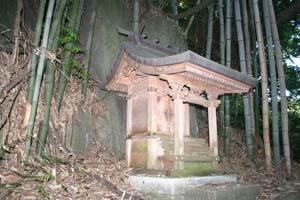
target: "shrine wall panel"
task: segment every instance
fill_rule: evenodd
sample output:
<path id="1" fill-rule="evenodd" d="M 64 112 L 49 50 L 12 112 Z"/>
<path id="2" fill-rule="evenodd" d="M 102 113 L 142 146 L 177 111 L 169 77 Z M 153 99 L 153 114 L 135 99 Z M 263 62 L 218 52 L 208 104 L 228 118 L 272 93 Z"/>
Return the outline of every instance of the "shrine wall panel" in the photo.
<path id="1" fill-rule="evenodd" d="M 140 96 L 137 98 L 133 98 L 132 111 L 132 120 L 131 135 L 141 134 L 145 134 L 145 136 L 148 132 L 148 114 L 147 116 L 148 110 L 148 99 L 146 95 L 142 95 L 144 96 Z"/>

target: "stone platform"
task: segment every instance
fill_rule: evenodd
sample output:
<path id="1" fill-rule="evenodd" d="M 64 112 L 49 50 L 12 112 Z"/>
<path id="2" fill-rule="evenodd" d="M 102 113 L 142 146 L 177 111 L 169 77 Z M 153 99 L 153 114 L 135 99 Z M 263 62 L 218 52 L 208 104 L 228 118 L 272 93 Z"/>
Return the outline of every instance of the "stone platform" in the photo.
<path id="1" fill-rule="evenodd" d="M 226 200 L 255 200 L 259 193 L 259 186 L 255 185 L 241 185 L 237 184 L 237 180 L 235 176 L 225 175 L 227 176 L 213 176 L 191 177 L 174 178 L 162 177 L 136 176 L 129 176 L 129 183 L 137 190 L 144 194 L 144 199 L 159 200 Z"/>

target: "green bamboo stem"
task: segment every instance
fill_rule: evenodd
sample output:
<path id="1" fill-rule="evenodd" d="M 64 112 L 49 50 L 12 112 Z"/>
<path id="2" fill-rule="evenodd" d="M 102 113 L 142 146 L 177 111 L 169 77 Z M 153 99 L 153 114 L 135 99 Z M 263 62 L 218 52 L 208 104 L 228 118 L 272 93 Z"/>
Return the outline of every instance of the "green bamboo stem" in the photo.
<path id="1" fill-rule="evenodd" d="M 46 51 L 48 43 L 48 39 L 52 17 L 55 0 L 49 0 L 49 2 L 46 17 L 45 26 L 43 34 L 42 44 L 41 49 L 41 53 L 38 65 L 33 96 L 31 109 L 30 116 L 26 132 L 26 136 L 25 153 L 26 159 L 27 161 L 29 157 L 32 140 L 32 134 L 34 126 L 36 114 L 38 103 L 41 84 L 42 79 L 43 75 L 45 61 L 46 55 Z"/>
<path id="2" fill-rule="evenodd" d="M 288 109 L 287 104 L 286 89 L 285 76 L 283 64 L 282 59 L 282 55 L 280 42 L 277 25 L 276 22 L 275 14 L 272 1 L 270 0 L 269 0 L 269 4 L 270 16 L 272 32 L 274 40 L 275 47 L 276 63 L 278 74 L 280 86 L 281 105 L 282 127 L 282 136 L 284 155 L 285 158 L 288 175 L 291 175 L 291 167 L 290 148 L 289 138 L 288 117 Z"/>
<path id="3" fill-rule="evenodd" d="M 226 46 L 226 66 L 230 68 L 231 66 L 231 37 L 232 33 L 231 29 L 232 13 L 232 4 L 231 0 L 226 0 Z M 230 100 L 229 95 L 225 95 L 224 103 L 225 123 L 224 128 L 225 134 L 224 132 L 225 138 L 225 155 L 229 157 L 230 151 L 231 129 L 230 122 Z"/>
<path id="4" fill-rule="evenodd" d="M 277 79 L 275 61 L 275 56 L 273 46 L 273 38 L 271 30 L 270 16 L 269 11 L 269 5 L 268 0 L 263 0 L 263 7 L 264 21 L 266 33 L 268 50 L 269 66 L 271 82 L 271 94 L 272 102 L 271 100 L 272 110 L 272 122 L 273 148 L 274 162 L 276 166 L 278 166 L 280 162 L 280 146 L 279 141 L 278 110 L 278 102 L 277 83 Z"/>
<path id="5" fill-rule="evenodd" d="M 220 63 L 223 65 L 225 65 L 225 32 L 224 34 L 225 28 L 224 22 L 223 5 L 223 0 L 219 0 L 218 3 L 219 18 L 220 30 Z M 220 120 L 219 121 L 220 132 L 223 136 L 224 135 L 225 121 L 225 96 L 222 96 L 221 99 L 221 103 L 219 107 L 219 116 Z M 225 154 L 229 152 L 225 150 Z M 225 149 L 229 150 L 227 149 L 225 144 Z M 226 142 L 226 139 L 225 140 Z"/>
<path id="6" fill-rule="evenodd" d="M 45 80 L 45 85 L 44 108 L 44 116 L 42 121 L 41 121 L 36 147 L 36 154 L 40 156 L 44 149 L 45 144 L 49 126 L 50 115 L 51 111 L 51 105 L 53 93 L 55 76 L 55 63 L 49 60 L 48 62 L 47 60 L 47 66 Z M 56 7 L 55 16 L 54 16 L 49 37 L 48 47 L 49 51 L 53 54 L 56 54 L 58 47 L 59 42 L 59 38 L 61 30 L 60 26 L 63 13 L 64 10 L 67 2 L 67 0 L 60 0 Z"/>
<path id="7" fill-rule="evenodd" d="M 64 47 L 64 51 L 62 56 L 61 63 L 62 67 L 61 72 L 59 75 L 58 82 L 56 97 L 56 102 L 58 111 L 60 111 L 62 101 L 66 85 L 67 85 L 67 77 L 69 77 L 71 73 L 72 67 L 70 64 L 70 59 L 72 54 L 73 53 L 69 50 L 72 49 L 74 44 L 73 42 L 67 42 Z M 75 31 L 76 22 L 78 11 L 78 5 L 79 1 L 72 1 L 72 5 L 70 7 L 70 21 L 67 25 L 69 31 Z"/>
<path id="8" fill-rule="evenodd" d="M 91 16 L 89 29 L 87 42 L 86 47 L 86 58 L 83 70 L 84 80 L 83 78 L 82 89 L 82 93 L 85 99 L 86 95 L 87 89 L 88 76 L 89 70 L 89 68 L 91 57 L 91 52 L 92 42 L 94 30 L 96 16 L 97 6 L 97 1 L 95 0 L 93 0 L 92 5 L 93 11 L 92 9 L 92 14 Z"/>
<path id="9" fill-rule="evenodd" d="M 224 29 L 225 31 L 224 22 L 223 5 L 223 0 L 219 0 L 218 3 L 219 20 L 220 28 L 220 64 L 225 65 L 225 36 Z M 221 104 L 219 108 L 219 114 L 220 118 L 219 122 L 220 132 L 222 134 L 224 134 L 224 104 L 225 98 L 223 95 L 221 98 Z"/>
<path id="10" fill-rule="evenodd" d="M 84 12 L 83 13 L 84 7 L 84 0 L 79 0 L 78 11 L 77 20 L 76 18 L 75 33 L 76 33 L 78 34 L 80 30 L 81 19 Z"/>
<path id="11" fill-rule="evenodd" d="M 214 9 L 213 5 L 210 5 L 208 9 L 208 29 L 207 36 L 206 53 L 206 58 L 210 59 L 211 57 L 212 42 L 213 36 L 213 17 Z"/>
<path id="12" fill-rule="evenodd" d="M 177 0 L 171 0 L 172 16 L 173 15 L 177 15 L 178 13 L 178 11 Z"/>
<path id="13" fill-rule="evenodd" d="M 46 5 L 46 0 L 41 0 L 40 3 L 39 9 L 35 31 L 33 47 L 34 47 L 33 51 L 31 55 L 30 66 L 30 71 L 29 84 L 28 89 L 27 100 L 31 105 L 32 103 L 32 99 L 34 91 L 35 80 L 36 74 L 37 56 L 35 52 L 34 52 L 39 46 L 41 34 L 43 18 L 44 16 Z"/>
<path id="14" fill-rule="evenodd" d="M 259 103 L 260 101 L 260 96 L 259 91 L 261 91 L 258 84 L 257 85 L 255 88 L 254 105 L 255 112 L 254 110 L 255 126 L 255 131 L 256 137 L 260 138 L 260 109 Z M 252 49 L 251 54 L 251 58 L 252 60 L 254 77 L 257 79 L 258 79 L 259 75 L 259 70 L 257 62 L 257 53 L 256 40 L 256 36 L 255 34 L 251 34 L 250 37 L 251 37 L 250 41 L 251 49 Z M 253 33 L 255 32 L 255 28 L 253 10 L 253 6 L 251 1 L 248 1 L 249 15 L 250 32 Z M 261 144 L 260 142 L 260 146 L 262 146 Z"/>
<path id="15" fill-rule="evenodd" d="M 133 31 L 136 33 L 138 33 L 139 29 L 139 0 L 134 0 L 134 4 L 133 17 Z"/>
<path id="16" fill-rule="evenodd" d="M 242 25 L 241 20 L 242 22 L 240 8 L 240 4 L 239 0 L 234 0 L 235 13 L 237 34 L 238 37 L 239 55 L 240 64 L 241 72 L 242 73 L 247 75 L 247 67 L 245 53 L 245 49 L 243 32 Z M 250 105 L 249 94 L 245 94 L 244 96 L 243 94 L 244 113 L 246 141 L 248 158 L 252 159 L 253 157 L 253 146 L 252 133 L 251 120 Z"/>
<path id="17" fill-rule="evenodd" d="M 242 0 L 242 7 L 243 13 L 242 11 L 243 17 L 243 25 L 245 40 L 245 46 L 246 62 L 247 72 L 248 76 L 253 76 L 253 72 L 251 64 L 251 49 L 250 36 L 249 29 L 248 10 L 246 0 Z M 255 135 L 255 121 L 254 104 L 254 100 L 253 93 L 251 90 L 249 93 L 250 110 L 251 122 L 251 126 L 252 134 Z"/>

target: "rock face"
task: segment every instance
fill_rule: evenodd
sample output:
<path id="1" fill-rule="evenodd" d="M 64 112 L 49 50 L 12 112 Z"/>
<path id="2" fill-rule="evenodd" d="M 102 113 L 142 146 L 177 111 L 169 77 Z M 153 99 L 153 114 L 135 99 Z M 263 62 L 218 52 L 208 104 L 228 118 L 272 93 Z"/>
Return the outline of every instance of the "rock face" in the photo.
<path id="1" fill-rule="evenodd" d="M 111 74 L 112 67 L 119 48 L 122 41 L 126 40 L 128 38 L 117 33 L 116 28 L 118 26 L 128 30 L 132 30 L 132 9 L 131 4 L 127 5 L 121 0 L 103 0 L 98 2 L 96 22 L 92 49 L 91 66 L 90 73 L 104 86 L 107 80 L 107 76 Z M 100 140 L 98 142 L 121 157 L 125 152 L 126 111 L 126 99 L 115 93 L 105 91 L 99 87 L 97 90 L 98 97 L 103 101 L 104 109 L 102 116 L 93 119 L 94 129 L 96 136 Z M 170 20 L 161 12 L 149 7 L 140 9 L 142 10 L 140 21 L 145 26 L 143 34 L 147 35 L 149 39 L 155 39 L 159 38 L 159 43 L 167 45 L 178 46 L 182 49 L 186 49 L 183 42 L 184 41 L 176 23 Z M 85 46 L 86 38 L 88 31 L 88 27 L 91 8 L 91 0 L 86 0 L 85 5 L 86 10 L 82 20 L 81 31 L 81 37 L 83 46 Z M 85 123 L 84 120 L 78 123 Z M 83 126 L 88 126 L 88 124 L 83 124 Z"/>
<path id="2" fill-rule="evenodd" d="M 92 134 L 99 140 L 98 143 L 103 145 L 107 148 L 121 157 L 125 151 L 126 112 L 126 99 L 113 92 L 108 92 L 101 89 L 105 84 L 110 73 L 119 48 L 122 41 L 128 38 L 117 33 L 116 28 L 118 26 L 128 30 L 132 30 L 132 0 L 98 0 L 96 22 L 93 41 L 90 72 L 94 78 L 101 82 L 102 87 L 97 88 L 97 95 L 104 106 L 104 112 L 100 117 L 90 116 L 90 120 L 78 120 L 70 125 L 66 125 L 66 134 L 69 139 L 67 146 L 71 148 L 76 152 L 87 152 L 91 142 Z M 165 14 L 160 11 L 141 1 L 140 23 L 144 25 L 144 29 L 143 34 L 147 35 L 149 39 L 160 42 L 160 44 L 180 47 L 182 51 L 187 49 L 180 30 L 175 22 L 167 18 Z M 17 4 L 17 0 L 0 0 L 0 32 L 8 30 L 5 34 L 5 37 L 0 37 L 0 50 L 4 49 L 10 51 L 12 45 L 7 41 L 12 41 L 12 33 Z M 25 23 L 34 30 L 38 8 L 38 0 L 31 0 L 29 1 L 24 1 L 25 17 Z M 89 25 L 89 20 L 91 13 L 92 0 L 85 0 L 85 8 L 82 20 L 80 37 L 82 46 L 85 47 Z M 79 112 L 73 119 L 80 119 L 87 114 Z M 197 130 L 192 122 L 191 128 Z M 78 127 L 86 127 L 83 129 L 78 129 Z M 73 137 L 75 133 L 75 131 L 77 136 Z M 194 120 L 195 124 L 198 120 Z M 80 141 L 80 145 L 76 144 Z M 191 115 L 196 114 L 192 112 Z"/>

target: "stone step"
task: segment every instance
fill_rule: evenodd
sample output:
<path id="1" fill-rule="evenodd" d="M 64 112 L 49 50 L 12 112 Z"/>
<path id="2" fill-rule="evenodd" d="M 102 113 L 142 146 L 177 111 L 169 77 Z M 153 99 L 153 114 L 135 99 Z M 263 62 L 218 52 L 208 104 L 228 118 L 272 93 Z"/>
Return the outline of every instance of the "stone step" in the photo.
<path id="1" fill-rule="evenodd" d="M 198 145 L 198 144 L 202 145 L 206 145 L 208 146 L 207 142 L 203 139 L 197 138 L 184 138 L 184 143 L 185 143 L 193 145 Z M 174 142 L 174 138 L 159 137 L 160 139 L 161 140 L 165 142 Z"/>
<path id="2" fill-rule="evenodd" d="M 201 146 L 205 147 L 208 147 L 208 144 L 206 142 L 198 141 L 192 142 L 188 142 L 184 141 L 184 145 L 187 146 L 188 146 L 203 147 Z M 165 144 L 174 144 L 174 140 L 170 140 L 162 139 L 160 137 L 160 141 Z"/>
<path id="3" fill-rule="evenodd" d="M 205 152 L 209 153 L 210 151 L 209 147 L 207 146 L 196 146 L 184 145 L 185 152 L 186 151 L 191 152 L 189 151 L 198 152 Z M 162 141 L 161 145 L 165 148 L 165 150 L 169 151 L 167 150 L 172 151 L 174 148 L 174 143 L 163 143 Z"/>
<path id="4" fill-rule="evenodd" d="M 211 157 L 211 153 L 209 152 L 186 152 L 185 150 L 184 155 L 187 156 L 193 156 L 197 157 L 201 156 L 199 157 L 203 156 L 207 156 Z M 168 155 L 174 155 L 174 151 L 173 150 L 171 151 L 165 151 L 165 154 Z"/>
<path id="5" fill-rule="evenodd" d="M 205 155 L 199 156 L 181 156 L 169 155 L 165 155 L 163 156 L 159 156 L 158 159 L 160 161 L 174 162 L 176 161 L 193 162 L 213 162 L 212 157 L 206 156 Z"/>

